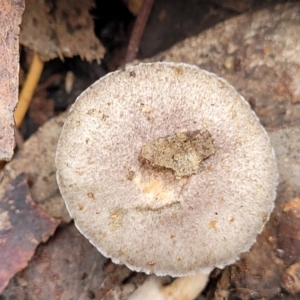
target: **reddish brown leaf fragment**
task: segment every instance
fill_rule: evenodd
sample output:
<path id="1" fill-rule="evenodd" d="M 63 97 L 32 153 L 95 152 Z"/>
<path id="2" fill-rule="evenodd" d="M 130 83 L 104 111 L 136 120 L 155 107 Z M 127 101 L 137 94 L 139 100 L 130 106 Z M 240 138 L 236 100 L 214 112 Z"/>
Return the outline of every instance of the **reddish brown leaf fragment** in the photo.
<path id="1" fill-rule="evenodd" d="M 24 172 L 13 180 L 8 187 L 4 196 L 0 202 L 0 288 L 0 292 L 4 289 L 13 275 L 24 268 L 33 255 L 38 244 L 46 241 L 54 232 L 60 222 L 50 217 L 37 206 L 33 201 L 29 192 L 29 189 Z"/>
<path id="2" fill-rule="evenodd" d="M 10 0 L 0 1 L 0 82 L 0 160 L 10 160 L 13 154 L 14 144 L 14 119 L 13 112 L 18 100 L 18 84 L 19 62 L 19 26 L 21 22 L 21 17 L 24 10 L 24 0 L 18 0 L 14 1 Z"/>

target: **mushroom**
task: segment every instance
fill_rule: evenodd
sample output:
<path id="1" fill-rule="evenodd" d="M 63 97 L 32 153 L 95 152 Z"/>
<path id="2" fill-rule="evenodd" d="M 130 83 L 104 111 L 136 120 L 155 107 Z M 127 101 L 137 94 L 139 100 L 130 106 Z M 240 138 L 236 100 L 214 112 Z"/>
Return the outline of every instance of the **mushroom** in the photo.
<path id="1" fill-rule="evenodd" d="M 194 66 L 182 63 L 157 62 L 141 64 L 108 74 L 100 79 L 80 95 L 71 109 L 60 136 L 56 153 L 57 181 L 68 210 L 78 229 L 100 252 L 118 264 L 124 264 L 133 270 L 161 276 L 185 277 L 170 284 L 175 289 L 187 284 L 188 277 L 192 282 L 199 282 L 199 286 L 192 288 L 198 292 L 205 286 L 209 274 L 214 267 L 222 268 L 234 262 L 242 252 L 248 251 L 263 227 L 273 209 L 277 183 L 277 169 L 275 157 L 268 135 L 247 103 L 229 83 L 213 74 Z M 162 287 L 151 277 L 150 286 L 156 286 L 158 292 L 164 295 L 167 287 Z M 195 296 L 192 291 L 189 299 Z"/>

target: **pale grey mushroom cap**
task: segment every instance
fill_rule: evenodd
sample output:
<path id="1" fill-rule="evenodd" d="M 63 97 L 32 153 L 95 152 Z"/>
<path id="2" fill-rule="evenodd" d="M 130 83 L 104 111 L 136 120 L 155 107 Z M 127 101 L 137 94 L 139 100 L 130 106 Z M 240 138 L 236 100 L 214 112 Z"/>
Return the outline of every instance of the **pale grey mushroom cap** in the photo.
<path id="1" fill-rule="evenodd" d="M 80 95 L 72 107 L 59 139 L 56 158 L 58 184 L 68 209 L 77 227 L 103 255 L 112 258 L 113 262 L 125 264 L 133 270 L 160 275 L 183 276 L 201 272 L 208 273 L 215 267 L 221 268 L 235 261 L 242 252 L 249 250 L 268 218 L 274 204 L 277 181 L 277 169 L 275 157 L 267 134 L 246 101 L 225 80 L 191 65 L 164 62 L 144 64 L 128 67 L 124 70 L 111 73 L 99 80 Z M 185 132 L 192 132 L 206 130 L 211 135 L 216 152 L 202 162 L 198 172 L 189 176 L 176 177 L 171 169 L 153 167 L 150 163 L 143 163 L 139 159 L 142 147 L 152 141 Z"/>

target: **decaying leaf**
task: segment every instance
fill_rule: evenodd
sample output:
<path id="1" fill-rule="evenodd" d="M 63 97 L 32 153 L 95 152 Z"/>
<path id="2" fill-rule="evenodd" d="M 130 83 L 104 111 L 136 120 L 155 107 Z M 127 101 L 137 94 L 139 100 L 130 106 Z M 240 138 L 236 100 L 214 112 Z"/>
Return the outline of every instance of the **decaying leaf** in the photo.
<path id="1" fill-rule="evenodd" d="M 21 18 L 24 8 L 24 0 L 10 1 L 12 0 L 0 1 L 0 80 L 0 160 L 10 160 L 12 156 L 15 143 L 14 136 L 14 119 L 13 112 L 18 100 L 18 88 L 19 84 L 18 80 L 19 66 L 19 41 L 18 37 L 19 33 L 19 26 L 21 22 Z"/>
<path id="2" fill-rule="evenodd" d="M 90 60 L 100 60 L 103 56 L 105 51 L 104 48 L 94 34 L 94 26 L 92 18 L 89 12 L 94 4 L 94 0 L 82 1 L 71 0 L 53 1 L 26 0 L 26 7 L 21 25 L 20 42 L 24 45 L 37 52 L 44 61 L 58 57 L 71 57 L 78 55 L 83 59 Z"/>
<path id="3" fill-rule="evenodd" d="M 46 214 L 32 201 L 27 183 L 25 174 L 21 174 L 11 182 L 4 196 L 0 202 L 0 288 L 0 292 L 3 290 L 13 275 L 24 268 L 33 255 L 39 243 L 47 241 L 49 237 L 53 234 L 59 222 Z"/>
<path id="4" fill-rule="evenodd" d="M 34 256 L 25 270 L 16 276 L 16 280 L 12 280 L 2 295 L 7 299 L 16 299 L 20 300 L 35 299 L 57 299 L 62 300 L 79 299 L 83 300 L 96 299 L 100 299 L 113 287 L 120 284 L 127 277 L 130 272 L 126 267 L 113 265 L 110 260 L 101 255 L 76 229 L 73 224 L 59 228 L 54 237 L 52 237 L 46 245 L 41 244 L 38 248 Z"/>

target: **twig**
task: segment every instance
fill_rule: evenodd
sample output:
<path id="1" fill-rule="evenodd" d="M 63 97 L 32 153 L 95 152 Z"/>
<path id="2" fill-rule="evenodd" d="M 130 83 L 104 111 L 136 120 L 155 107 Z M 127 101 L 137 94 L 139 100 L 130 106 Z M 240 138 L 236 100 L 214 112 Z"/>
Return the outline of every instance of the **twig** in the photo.
<path id="1" fill-rule="evenodd" d="M 29 106 L 35 90 L 40 78 L 43 68 L 44 64 L 35 52 L 27 75 L 21 91 L 19 97 L 19 101 L 16 109 L 14 113 L 16 127 L 18 128 L 21 124 L 27 111 Z"/>
<path id="2" fill-rule="evenodd" d="M 143 33 L 150 14 L 151 10 L 154 0 L 143 0 L 143 2 L 138 14 L 132 33 L 130 39 L 125 58 L 125 63 L 127 63 L 133 60 L 136 56 L 139 49 L 140 44 Z"/>
<path id="3" fill-rule="evenodd" d="M 21 149 L 23 148 L 24 140 L 24 139 L 19 130 L 15 125 L 14 127 L 14 131 L 16 146 L 19 148 L 17 149 Z"/>

